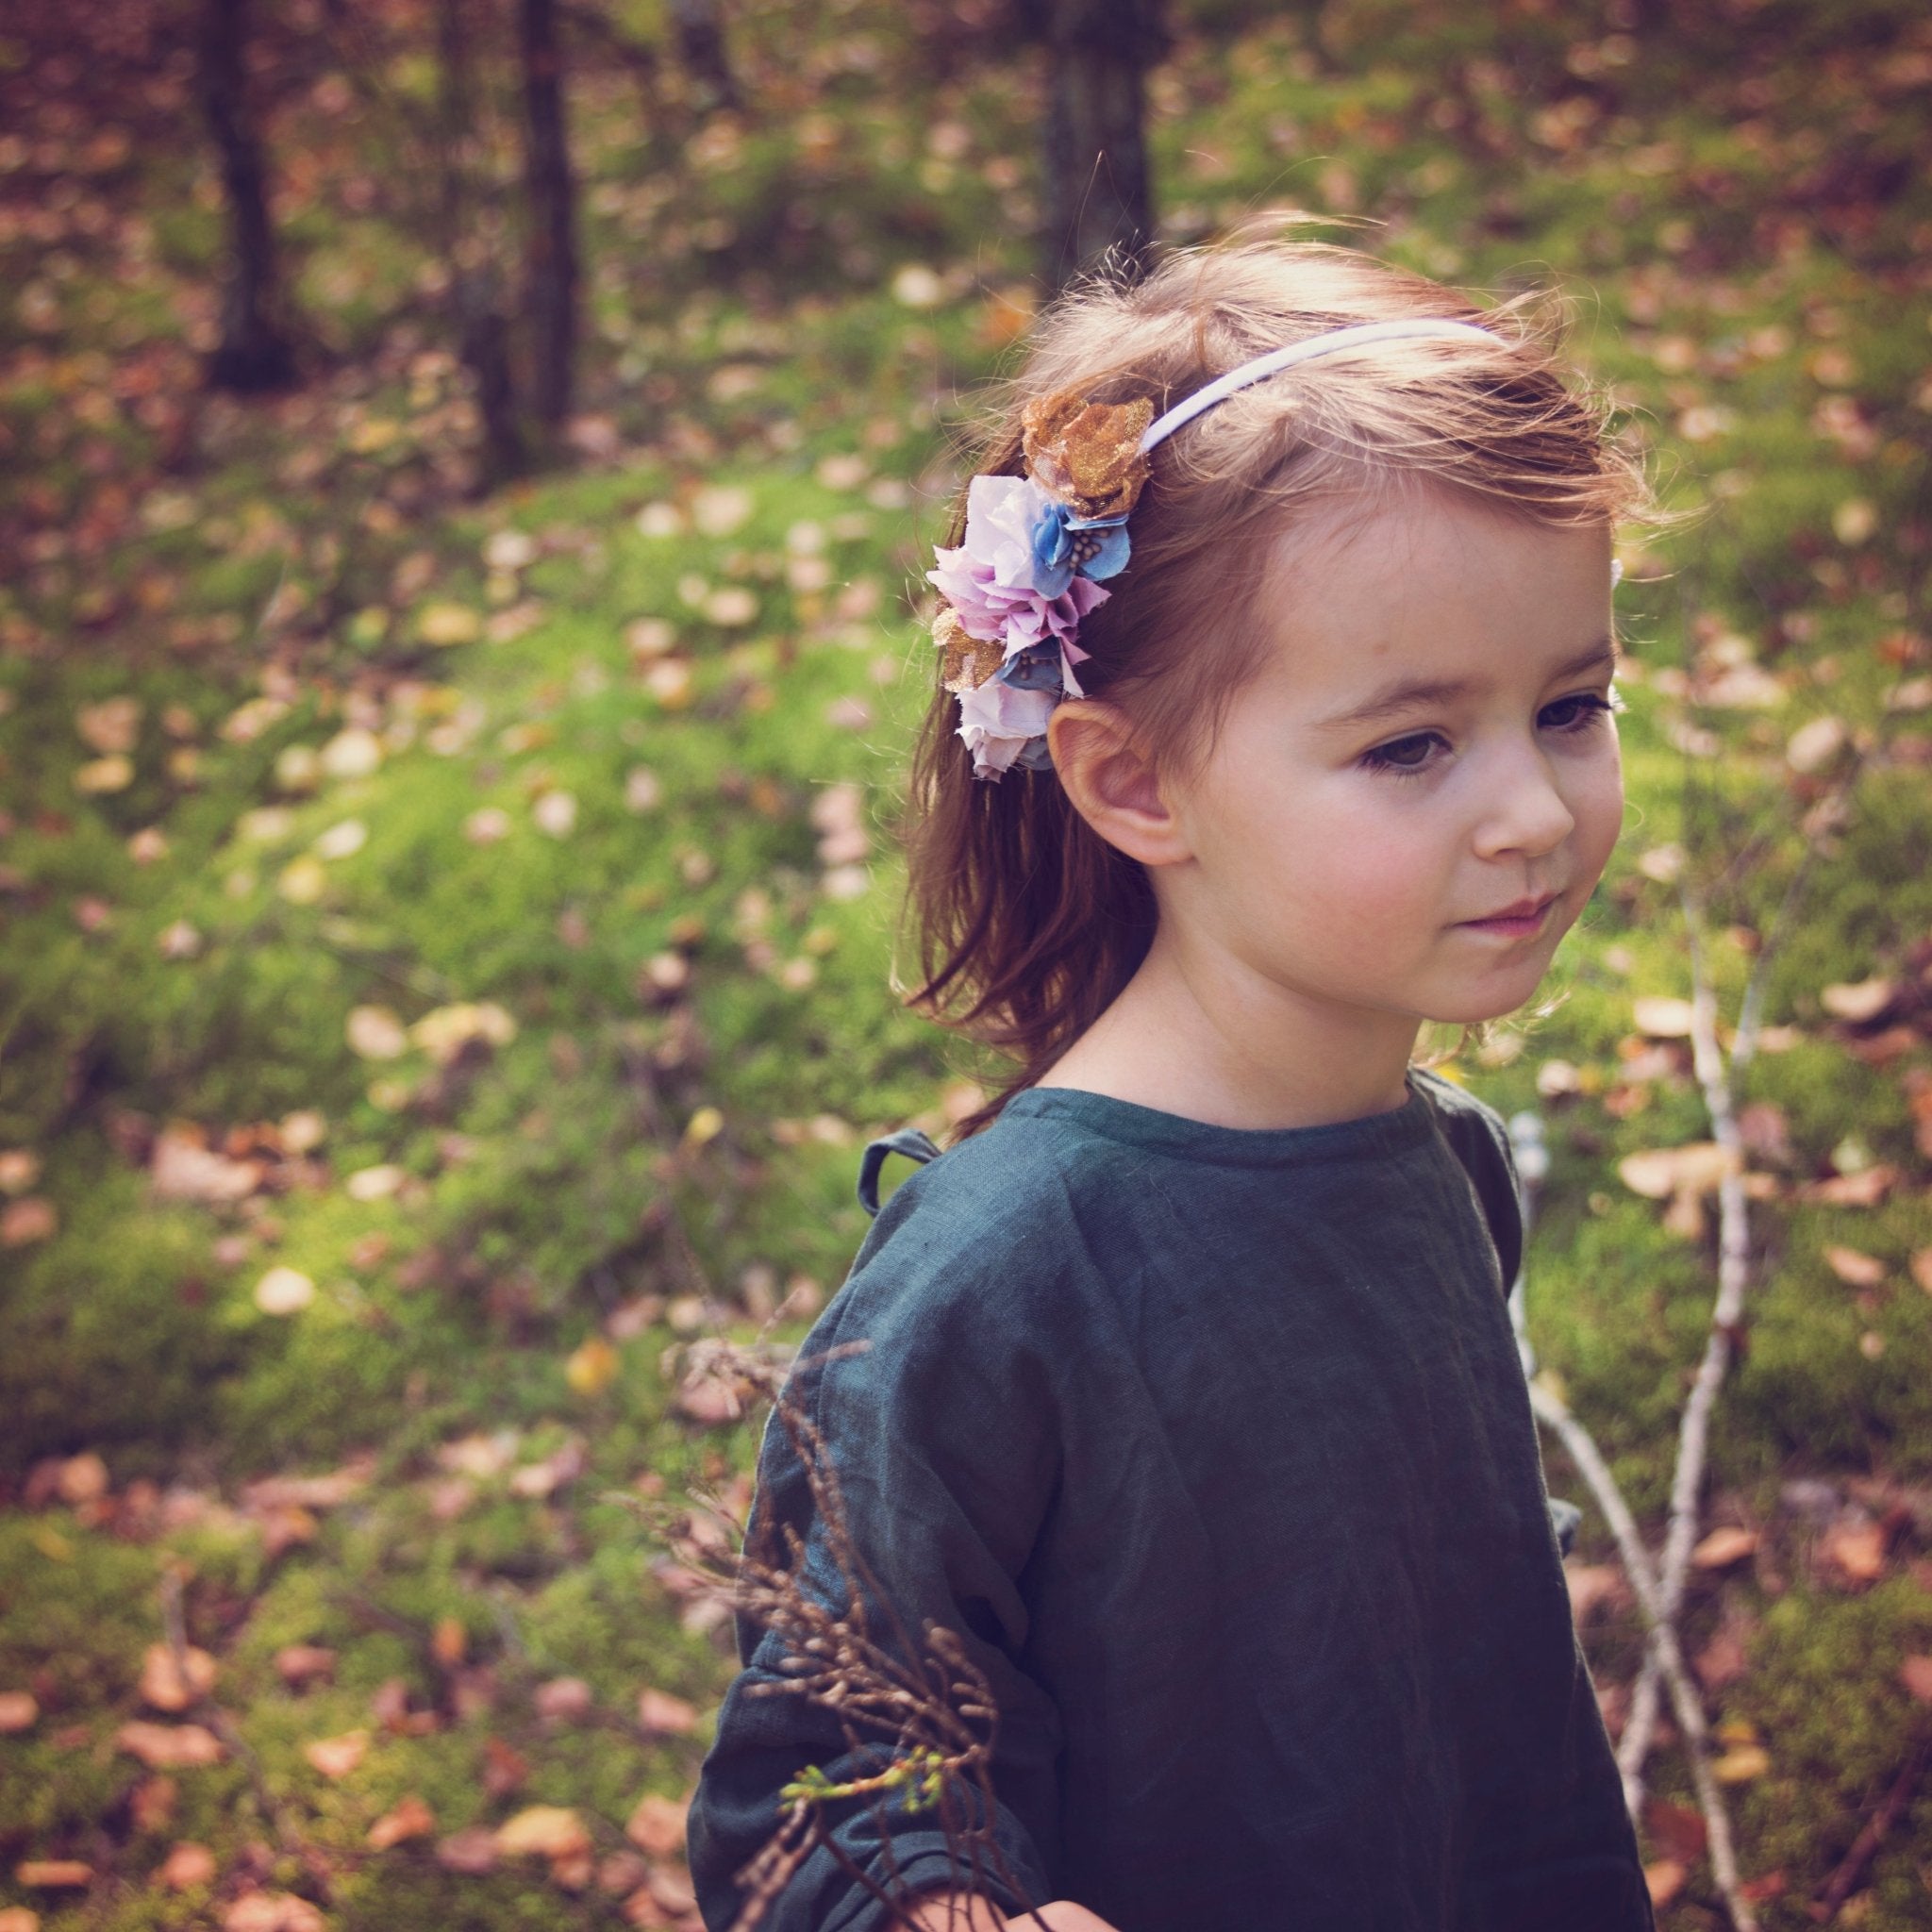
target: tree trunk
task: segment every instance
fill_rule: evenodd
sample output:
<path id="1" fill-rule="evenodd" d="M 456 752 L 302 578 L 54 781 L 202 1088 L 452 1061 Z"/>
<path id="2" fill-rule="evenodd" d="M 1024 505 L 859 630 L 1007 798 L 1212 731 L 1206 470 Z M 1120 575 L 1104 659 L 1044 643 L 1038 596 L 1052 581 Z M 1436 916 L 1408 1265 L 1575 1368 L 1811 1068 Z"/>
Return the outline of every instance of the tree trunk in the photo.
<path id="1" fill-rule="evenodd" d="M 208 362 L 208 377 L 214 386 L 242 392 L 258 392 L 291 387 L 297 375 L 293 348 L 281 324 L 275 242 L 267 207 L 263 154 L 247 104 L 245 49 L 247 35 L 246 0 L 203 0 L 198 71 L 201 106 L 220 158 L 231 238 L 231 272 L 224 294 L 220 341 Z"/>
<path id="2" fill-rule="evenodd" d="M 1119 264 L 1136 275 L 1147 267 L 1155 230 L 1144 132 L 1144 75 L 1167 49 L 1157 0 L 1021 0 L 1021 22 L 1047 46 L 1049 94 L 1044 141 L 1047 231 L 1046 280 L 1056 291 L 1111 251 Z"/>
<path id="3" fill-rule="evenodd" d="M 508 355 L 508 339 L 493 250 L 486 238 L 471 230 L 470 185 L 475 156 L 470 47 L 462 0 L 438 0 L 439 140 L 441 152 L 441 246 L 450 272 L 449 307 L 461 359 L 471 375 L 483 427 L 483 482 L 491 488 L 521 473 L 527 465 L 527 453 L 517 417 L 515 389 Z"/>
<path id="4" fill-rule="evenodd" d="M 570 412 L 573 391 L 578 277 L 574 192 L 568 158 L 555 0 L 519 0 L 518 10 L 524 77 L 526 193 L 528 202 L 527 298 L 533 325 L 533 401 L 540 419 L 554 429 Z"/>
<path id="5" fill-rule="evenodd" d="M 681 64 L 708 97 L 705 107 L 736 110 L 741 100 L 729 66 L 717 0 L 671 0 L 671 11 Z"/>

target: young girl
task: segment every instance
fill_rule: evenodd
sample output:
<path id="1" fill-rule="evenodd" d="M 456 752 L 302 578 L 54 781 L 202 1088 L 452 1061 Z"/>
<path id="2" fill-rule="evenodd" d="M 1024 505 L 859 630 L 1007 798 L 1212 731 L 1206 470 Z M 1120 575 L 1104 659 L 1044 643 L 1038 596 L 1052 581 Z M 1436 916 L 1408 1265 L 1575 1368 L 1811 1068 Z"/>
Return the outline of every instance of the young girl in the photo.
<path id="1" fill-rule="evenodd" d="M 1493 310 L 1351 251 L 1278 240 L 1179 254 L 1137 286 L 1085 285 L 1047 313 L 938 564 L 940 686 L 914 774 L 911 860 L 928 1011 L 1017 1056 L 1013 1080 L 891 1197 L 802 1356 L 788 1396 L 824 1435 L 854 1546 L 904 1629 L 957 1632 L 994 1693 L 994 1868 L 963 1879 L 930 1809 L 853 1801 L 765 1921 L 789 1932 L 1005 1924 L 1031 1905 L 1056 1932 L 1643 1932 L 1652 1915 L 1612 1757 L 1573 1624 L 1505 1296 L 1521 1241 L 1506 1139 L 1494 1113 L 1411 1061 L 1424 1022 L 1482 1023 L 1525 1003 L 1590 896 L 1618 834 L 1622 791 L 1612 713 L 1612 526 L 1646 508 L 1641 474 L 1606 442 L 1601 410 L 1571 391 L 1521 300 Z M 733 1877 L 777 1826 L 781 1788 L 808 1763 L 843 1779 L 879 1769 L 877 1752 L 847 1753 L 837 1715 L 784 1691 L 781 1645 L 749 1629 L 691 1815 L 691 1860 L 708 1926 L 727 1926 L 741 1903 Z M 762 1521 L 802 1539 L 807 1584 L 837 1597 L 839 1571 L 796 1454 L 774 1427 L 758 1469 Z"/>

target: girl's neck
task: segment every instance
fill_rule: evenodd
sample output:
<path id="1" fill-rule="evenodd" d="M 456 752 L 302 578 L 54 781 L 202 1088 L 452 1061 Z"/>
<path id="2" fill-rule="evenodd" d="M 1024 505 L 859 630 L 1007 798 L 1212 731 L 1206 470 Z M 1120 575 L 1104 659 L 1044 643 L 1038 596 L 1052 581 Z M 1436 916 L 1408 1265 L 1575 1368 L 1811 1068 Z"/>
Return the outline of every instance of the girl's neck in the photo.
<path id="1" fill-rule="evenodd" d="M 1168 939 L 1165 921 L 1148 955 L 1127 987 L 1037 1084 L 1081 1089 L 1212 1124 L 1247 1129 L 1294 1128 L 1329 1124 L 1399 1108 L 1407 1098 L 1406 1074 L 1421 1024 L 1415 1015 L 1367 1008 L 1339 1009 L 1256 974 L 1223 955 L 1194 958 Z"/>

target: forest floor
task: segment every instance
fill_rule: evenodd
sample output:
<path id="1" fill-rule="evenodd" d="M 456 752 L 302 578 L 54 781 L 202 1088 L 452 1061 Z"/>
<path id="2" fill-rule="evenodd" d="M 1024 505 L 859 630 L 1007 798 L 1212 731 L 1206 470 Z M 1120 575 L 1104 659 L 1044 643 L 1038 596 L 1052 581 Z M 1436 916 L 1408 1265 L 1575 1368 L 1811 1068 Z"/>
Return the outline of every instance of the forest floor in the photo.
<path id="1" fill-rule="evenodd" d="M 192 115 L 192 66 L 128 4 L 60 9 L 35 0 L 0 37 L 0 1932 L 691 1924 L 679 1819 L 731 1661 L 719 1614 L 639 1516 L 708 1485 L 741 1505 L 756 1427 L 691 1350 L 707 1335 L 799 1334 L 863 1236 L 852 1180 L 867 1137 L 912 1122 L 941 1137 L 987 1071 L 899 1008 L 888 981 L 899 880 L 890 827 L 931 669 L 917 598 L 974 402 L 1035 305 L 1041 66 L 966 6 L 727 8 L 746 113 L 701 113 L 675 74 L 579 37 L 571 86 L 589 274 L 583 397 L 564 461 L 533 482 L 474 493 L 475 423 L 446 341 L 423 122 L 434 75 L 415 10 L 372 7 L 349 47 L 291 8 L 258 72 L 308 374 L 295 394 L 244 404 L 198 386 L 218 308 L 219 189 Z M 1575 303 L 1575 347 L 1693 521 L 1624 558 L 1630 826 L 1592 909 L 1559 958 L 1556 1008 L 1450 1063 L 1497 1107 L 1542 1113 L 1552 1158 L 1528 1267 L 1528 1324 L 1542 1364 L 1596 1436 L 1655 1543 L 1717 1276 L 1710 1124 L 1690 1061 L 1691 904 L 1727 1038 L 1756 963 L 1766 1031 L 1741 1093 L 1753 1256 L 1684 1622 L 1752 1896 L 1765 1926 L 1855 1925 L 1932 1925 L 1932 650 L 1923 592 L 1932 542 L 1932 26 L 1909 5 L 1732 0 L 1649 30 L 1526 0 L 1491 9 L 1342 0 L 1313 14 L 1192 0 L 1151 92 L 1162 233 L 1185 242 L 1260 206 L 1374 218 L 1370 246 L 1494 295 L 1555 280 Z M 1551 1484 L 1587 1505 L 1572 1591 L 1613 1731 L 1623 1725 L 1642 1628 L 1601 1517 L 1553 1444 Z M 1723 1924 L 1681 1746 L 1667 1735 L 1654 1761 L 1644 1847 L 1670 1932 Z M 490 130 L 508 193 L 513 75 L 485 36 Z"/>

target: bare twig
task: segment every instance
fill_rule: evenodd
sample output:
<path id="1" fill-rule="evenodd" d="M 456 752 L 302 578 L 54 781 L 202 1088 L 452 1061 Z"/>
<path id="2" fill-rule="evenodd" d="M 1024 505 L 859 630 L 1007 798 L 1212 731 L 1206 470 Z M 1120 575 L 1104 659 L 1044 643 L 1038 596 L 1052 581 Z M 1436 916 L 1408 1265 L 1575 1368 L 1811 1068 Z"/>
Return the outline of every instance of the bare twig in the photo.
<path id="1" fill-rule="evenodd" d="M 1907 1762 L 1880 1806 L 1857 1836 L 1808 1912 L 1814 1923 L 1829 1924 L 1858 1885 L 1884 1838 L 1907 1807 L 1913 1791 L 1932 1754 L 1932 1728 L 1922 1729 Z"/>
<path id="2" fill-rule="evenodd" d="M 1592 1438 L 1545 1377 L 1531 1385 L 1531 1405 L 1536 1417 L 1558 1438 L 1592 1492 L 1609 1526 L 1650 1633 L 1650 1645 L 1687 1745 L 1693 1783 L 1706 1824 L 1712 1873 L 1738 1932 L 1757 1932 L 1757 1921 L 1742 1891 L 1728 1813 L 1711 1765 L 1708 1728 L 1702 1704 L 1683 1657 L 1674 1622 L 1664 1614 L 1660 1582 L 1623 1493 Z M 1634 1814 L 1641 1793 L 1625 1775 L 1625 1797 Z"/>
<path id="3" fill-rule="evenodd" d="M 1737 1123 L 1731 1078 L 1718 1038 L 1716 1002 L 1703 956 L 1701 909 L 1687 891 L 1684 901 L 1692 976 L 1691 1032 L 1693 1065 L 1715 1141 L 1727 1158 L 1718 1187 L 1719 1226 L 1718 1283 L 1703 1356 L 1681 1420 L 1668 1524 L 1658 1576 L 1658 1628 L 1674 1627 L 1681 1609 L 1699 1524 L 1699 1506 L 1707 1457 L 1710 1421 L 1718 1392 L 1735 1352 L 1750 1266 L 1750 1226 L 1743 1180 L 1743 1147 Z M 1658 1707 L 1659 1641 L 1654 1631 L 1618 1751 L 1619 1765 L 1633 1809 L 1641 1800 L 1643 1766 L 1653 1740 Z"/>

